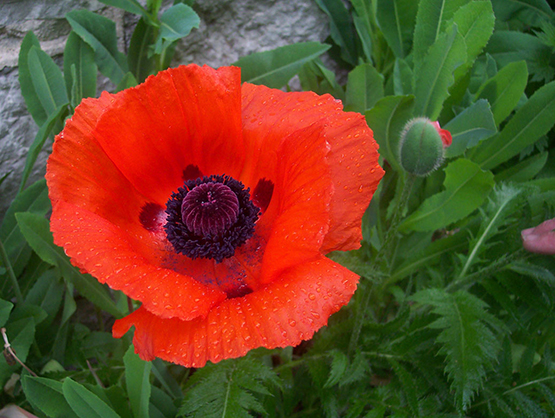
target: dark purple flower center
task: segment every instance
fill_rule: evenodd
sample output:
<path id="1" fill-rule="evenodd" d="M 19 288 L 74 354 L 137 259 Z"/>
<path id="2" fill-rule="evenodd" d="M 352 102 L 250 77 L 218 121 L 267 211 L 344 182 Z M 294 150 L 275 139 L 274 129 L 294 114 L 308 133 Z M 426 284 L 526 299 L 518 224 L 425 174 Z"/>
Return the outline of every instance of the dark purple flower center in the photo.
<path id="1" fill-rule="evenodd" d="M 166 206 L 167 222 L 164 227 L 168 238 L 177 253 L 183 254 L 193 259 L 198 258 L 210 258 L 219 262 L 234 255 L 236 248 L 244 244 L 253 234 L 260 211 L 252 202 L 250 198 L 249 189 L 245 189 L 243 184 L 228 176 L 217 176 L 213 175 L 186 181 L 169 199 Z"/>

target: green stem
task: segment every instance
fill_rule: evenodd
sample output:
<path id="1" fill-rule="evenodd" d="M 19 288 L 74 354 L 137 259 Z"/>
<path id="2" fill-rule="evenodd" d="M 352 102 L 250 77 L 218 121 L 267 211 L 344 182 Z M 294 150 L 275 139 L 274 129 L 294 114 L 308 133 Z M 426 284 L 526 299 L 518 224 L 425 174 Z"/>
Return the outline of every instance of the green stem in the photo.
<path id="1" fill-rule="evenodd" d="M 403 190 L 394 210 L 392 219 L 388 229 L 383 243 L 375 258 L 374 264 L 379 267 L 384 260 L 388 260 L 391 252 L 391 248 L 397 233 L 398 227 L 402 219 L 416 176 L 412 174 L 408 174 L 403 186 Z M 355 351 L 361 331 L 366 313 L 372 297 L 374 286 L 371 286 L 363 296 L 362 301 L 356 312 L 355 322 L 349 345 L 349 352 L 351 353 Z M 383 279 L 380 280 L 383 288 Z"/>
<path id="2" fill-rule="evenodd" d="M 408 202 L 416 176 L 412 174 L 408 174 L 403 186 L 403 189 L 400 197 L 394 210 L 392 219 L 391 221 L 383 243 L 375 259 L 375 264 L 378 265 L 390 255 L 391 246 L 398 231 L 398 228 L 403 216 L 404 211 Z"/>
<path id="3" fill-rule="evenodd" d="M 452 292 L 461 288 L 462 287 L 469 287 L 475 284 L 479 281 L 490 276 L 492 274 L 500 270 L 523 255 L 525 249 L 521 248 L 520 249 L 509 255 L 492 263 L 486 267 L 464 277 L 459 276 L 459 279 L 455 280 L 445 287 L 445 291 Z"/>
<path id="4" fill-rule="evenodd" d="M 16 277 L 5 249 L 1 240 L 0 241 L 0 253 L 3 262 L 6 267 L 9 276 L 12 282 L 17 301 L 23 302 L 23 297 Z"/>

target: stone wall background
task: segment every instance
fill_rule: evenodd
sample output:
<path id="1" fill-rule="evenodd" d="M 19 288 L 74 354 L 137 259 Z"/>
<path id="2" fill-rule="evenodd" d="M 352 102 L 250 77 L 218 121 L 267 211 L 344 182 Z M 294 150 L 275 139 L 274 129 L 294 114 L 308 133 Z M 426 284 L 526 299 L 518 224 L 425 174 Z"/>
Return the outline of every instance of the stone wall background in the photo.
<path id="1" fill-rule="evenodd" d="M 17 192 L 28 149 L 32 143 L 38 129 L 27 110 L 19 87 L 17 63 L 20 44 L 26 33 L 31 29 L 39 39 L 42 48 L 61 65 L 63 51 L 70 27 L 64 17 L 70 10 L 84 8 L 101 14 L 115 21 L 120 41 L 120 50 L 124 51 L 137 20 L 135 16 L 105 5 L 95 0 L 0 0 L 0 178 L 10 171 L 8 178 L 0 186 L 0 221 Z M 193 7 L 201 19 L 200 27 L 179 42 L 172 66 L 189 63 L 206 64 L 216 67 L 227 65 L 248 54 L 271 49 L 296 42 L 323 41 L 329 32 L 327 19 L 313 0 L 197 0 Z M 35 171 L 29 180 L 28 185 L 44 176 L 45 165 L 51 144 L 49 143 L 36 162 Z M 111 86 L 104 80 L 99 80 L 99 86 Z"/>

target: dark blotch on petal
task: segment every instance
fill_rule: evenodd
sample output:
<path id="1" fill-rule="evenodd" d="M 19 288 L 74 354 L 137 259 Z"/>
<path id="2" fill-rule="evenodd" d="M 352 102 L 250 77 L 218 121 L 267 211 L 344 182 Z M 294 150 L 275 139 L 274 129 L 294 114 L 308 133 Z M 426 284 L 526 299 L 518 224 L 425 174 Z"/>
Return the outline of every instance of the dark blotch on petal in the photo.
<path id="1" fill-rule="evenodd" d="M 226 293 L 228 299 L 230 299 L 242 297 L 253 292 L 253 291 L 248 285 L 243 283 L 239 286 L 231 289 L 223 289 Z"/>
<path id="2" fill-rule="evenodd" d="M 193 180 L 203 176 L 203 175 L 198 166 L 194 165 L 190 164 L 192 165 L 189 165 L 184 169 L 182 174 L 182 178 L 184 181 Z"/>
<path id="3" fill-rule="evenodd" d="M 265 212 L 270 203 L 273 193 L 274 187 L 274 183 L 267 179 L 263 178 L 259 180 L 253 192 L 252 199 L 253 203 L 260 209 L 262 213 Z"/>
<path id="4" fill-rule="evenodd" d="M 141 209 L 141 211 L 139 215 L 139 219 L 143 227 L 147 230 L 153 232 L 160 230 L 163 226 L 165 224 L 166 218 L 165 208 L 158 204 L 149 202 L 145 204 Z"/>

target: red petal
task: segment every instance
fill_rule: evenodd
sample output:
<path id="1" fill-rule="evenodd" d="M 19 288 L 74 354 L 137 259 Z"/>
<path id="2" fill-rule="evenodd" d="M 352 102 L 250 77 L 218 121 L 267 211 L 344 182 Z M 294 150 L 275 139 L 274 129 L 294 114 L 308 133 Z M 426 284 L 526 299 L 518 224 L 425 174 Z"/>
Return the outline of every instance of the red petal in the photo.
<path id="1" fill-rule="evenodd" d="M 135 326 L 134 344 L 136 352 L 145 360 L 151 360 L 157 357 L 189 367 L 203 367 L 207 361 L 217 362 L 223 359 L 242 356 L 251 349 L 259 347 L 274 348 L 297 344 L 312 337 L 315 331 L 326 325 L 329 317 L 347 303 L 355 290 L 358 276 L 328 259 L 322 257 L 318 260 L 293 267 L 277 281 L 260 290 L 240 298 L 228 299 L 210 311 L 205 319 L 198 318 L 191 321 L 181 321 L 177 319 L 162 319 L 141 308 L 124 318 L 116 321 L 112 330 L 114 337 L 122 337 L 131 326 Z"/>
<path id="2" fill-rule="evenodd" d="M 273 174 L 280 159 L 285 157 L 282 153 L 275 153 L 283 139 L 291 135 L 300 138 L 302 130 L 310 126 L 321 131 L 331 148 L 327 158 L 331 173 L 332 186 L 334 191 L 330 204 L 330 227 L 320 250 L 325 253 L 335 250 L 346 250 L 359 248 L 361 239 L 360 224 L 362 216 L 384 172 L 378 164 L 377 144 L 362 115 L 343 112 L 341 103 L 329 95 L 319 96 L 311 92 L 289 93 L 244 83 L 242 88 L 243 100 L 243 136 L 247 149 L 245 168 L 242 174 L 245 183 L 254 186 L 262 176 L 274 181 Z M 264 217 L 271 217 L 267 212 Z"/>
<path id="3" fill-rule="evenodd" d="M 145 83 L 135 88 L 125 90 L 115 95 L 108 95 L 110 104 L 97 122 L 94 131 L 94 136 L 101 148 L 136 189 L 153 202 L 164 205 L 171 193 L 183 184 L 182 175 L 185 168 L 190 165 L 195 165 L 204 173 L 239 175 L 243 162 L 243 149 L 241 126 L 240 72 L 238 68 L 224 67 L 218 70 L 190 65 L 168 70 L 148 79 Z"/>
<path id="4" fill-rule="evenodd" d="M 79 265 L 102 282 L 117 290 L 121 290 L 132 298 L 142 301 L 144 306 L 155 314 L 165 318 L 178 317 L 185 320 L 206 315 L 211 308 L 225 298 L 225 293 L 202 284 L 193 278 L 162 267 L 165 263 L 165 252 L 150 238 L 154 235 L 144 230 L 141 235 L 130 233 L 87 210 L 65 202 L 61 201 L 54 204 L 51 225 L 56 244 L 64 247 L 66 254 Z"/>
<path id="5" fill-rule="evenodd" d="M 330 228 L 321 250 L 324 254 L 329 252 L 338 250 L 345 251 L 359 248 L 362 239 L 361 226 L 361 220 L 384 173 L 378 162 L 379 157 L 377 144 L 373 138 L 373 133 L 367 125 L 364 116 L 357 113 L 336 112 L 329 120 L 325 135 L 332 148 L 328 158 L 334 185 L 334 194 L 331 202 L 330 219 Z"/>

